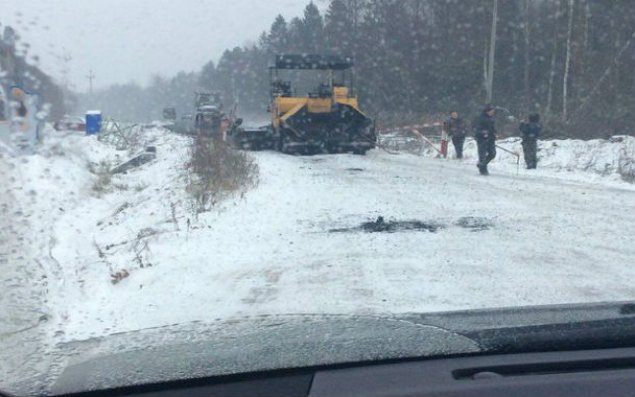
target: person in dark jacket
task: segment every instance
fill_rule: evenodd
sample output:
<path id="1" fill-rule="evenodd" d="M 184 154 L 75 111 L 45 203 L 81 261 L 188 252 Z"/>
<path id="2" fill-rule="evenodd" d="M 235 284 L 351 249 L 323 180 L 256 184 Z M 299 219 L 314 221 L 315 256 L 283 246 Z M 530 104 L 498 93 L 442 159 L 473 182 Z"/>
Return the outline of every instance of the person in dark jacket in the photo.
<path id="1" fill-rule="evenodd" d="M 17 115 L 20 117 L 26 117 L 28 113 L 28 109 L 27 108 L 22 100 L 19 100 L 18 103 L 17 111 Z"/>
<path id="2" fill-rule="evenodd" d="M 496 155 L 496 142 L 495 112 L 495 108 L 491 105 L 487 105 L 475 121 L 473 127 L 475 138 L 477 143 L 479 159 L 477 166 L 481 175 L 489 175 L 487 167 L 490 161 L 494 159 Z"/>
<path id="3" fill-rule="evenodd" d="M 457 159 L 463 159 L 463 148 L 466 136 L 466 125 L 464 121 L 460 118 L 457 111 L 452 111 L 449 118 L 444 122 L 444 129 L 448 134 L 451 137 L 453 145 L 455 149 Z"/>
<path id="4" fill-rule="evenodd" d="M 5 107 L 5 103 L 1 97 L 0 100 L 0 121 L 3 121 L 7 119 Z"/>
<path id="5" fill-rule="evenodd" d="M 528 122 L 526 121 L 521 122 L 519 128 L 522 134 L 522 145 L 527 169 L 535 169 L 537 166 L 537 141 L 539 138 L 542 131 L 542 127 L 539 114 L 531 114 L 528 118 Z"/>

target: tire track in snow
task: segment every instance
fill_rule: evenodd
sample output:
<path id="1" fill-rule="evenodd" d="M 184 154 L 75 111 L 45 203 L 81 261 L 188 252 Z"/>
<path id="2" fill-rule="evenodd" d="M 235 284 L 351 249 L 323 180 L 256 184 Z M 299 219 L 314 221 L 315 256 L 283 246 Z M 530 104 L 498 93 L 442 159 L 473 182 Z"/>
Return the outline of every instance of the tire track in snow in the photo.
<path id="1" fill-rule="evenodd" d="M 2 215 L 0 219 L 0 285 L 3 292 L 0 296 L 0 335 L 13 334 L 32 327 L 38 324 L 41 316 L 41 295 L 35 286 L 34 280 L 37 276 L 29 262 L 33 261 L 25 244 L 29 239 L 30 222 L 29 220 L 30 214 L 25 212 L 11 191 L 12 179 L 15 172 L 6 160 L 0 158 L 0 185 L 4 190 L 0 196 L 0 211 Z"/>
<path id="2" fill-rule="evenodd" d="M 19 177 L 16 167 L 4 158 L 0 158 L 0 185 L 3 190 L 0 195 L 0 288 L 2 292 L 0 296 L 0 377 L 3 389 L 10 387 L 8 380 L 15 381 L 38 375 L 42 357 L 47 353 L 44 342 L 46 337 L 42 327 L 48 320 L 48 315 L 43 311 L 47 282 L 44 270 L 31 255 L 35 251 L 29 246 L 33 227 L 31 219 L 32 214 L 27 212 L 12 192 L 11 188 Z"/>

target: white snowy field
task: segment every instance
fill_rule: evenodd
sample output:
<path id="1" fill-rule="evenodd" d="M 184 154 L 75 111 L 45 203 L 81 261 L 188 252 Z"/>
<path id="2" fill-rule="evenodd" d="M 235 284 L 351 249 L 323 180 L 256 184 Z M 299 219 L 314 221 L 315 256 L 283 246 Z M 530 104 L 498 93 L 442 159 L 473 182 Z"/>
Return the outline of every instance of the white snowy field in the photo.
<path id="1" fill-rule="evenodd" d="M 190 321 L 206 321 L 261 314 L 318 313 L 403 313 L 525 305 L 609 301 L 635 299 L 635 244 L 635 188 L 605 164 L 623 164 L 635 150 L 635 138 L 625 137 L 619 142 L 543 141 L 538 171 L 517 170 L 514 157 L 503 154 L 491 164 L 489 178 L 477 175 L 473 144 L 469 144 L 465 161 L 374 151 L 365 156 L 346 155 L 297 157 L 268 152 L 252 153 L 260 167 L 260 185 L 243 196 L 228 199 L 209 212 L 193 215 L 184 188 L 187 139 L 154 129 L 146 133 L 146 143 L 157 146 L 157 159 L 127 174 L 115 176 L 103 193 L 92 190 L 97 177 L 88 171 L 88 162 L 113 161 L 119 152 L 91 137 L 51 132 L 37 156 L 3 159 L 14 176 L 9 190 L 30 220 L 21 242 L 35 258 L 47 280 L 42 306 L 49 317 L 47 332 L 57 341 L 79 340 L 112 333 Z M 354 228 L 377 219 L 380 215 L 387 221 L 419 221 L 435 231 L 404 230 L 391 233 L 369 233 Z M 118 272 L 129 275 L 113 284 L 111 276 Z M 517 141 L 502 142 L 517 151 Z M 23 288 L 43 288 L 41 282 Z"/>

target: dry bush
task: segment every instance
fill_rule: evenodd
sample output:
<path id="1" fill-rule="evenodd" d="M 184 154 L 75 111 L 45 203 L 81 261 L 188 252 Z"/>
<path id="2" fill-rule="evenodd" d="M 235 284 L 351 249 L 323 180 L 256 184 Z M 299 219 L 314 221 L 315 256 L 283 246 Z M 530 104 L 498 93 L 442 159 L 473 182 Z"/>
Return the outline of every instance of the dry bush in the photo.
<path id="1" fill-rule="evenodd" d="M 117 284 L 123 280 L 124 279 L 129 277 L 130 273 L 125 269 L 124 269 L 122 270 L 121 270 L 111 274 L 111 282 L 113 285 Z"/>
<path id="2" fill-rule="evenodd" d="M 97 178 L 94 183 L 92 187 L 93 191 L 99 194 L 107 192 L 111 185 L 112 179 L 112 175 L 110 171 L 110 165 L 107 161 L 103 161 L 98 164 L 89 163 L 89 171 L 97 176 Z"/>
<path id="3" fill-rule="evenodd" d="M 195 203 L 196 212 L 204 212 L 220 200 L 233 193 L 242 193 L 258 184 L 258 166 L 252 158 L 246 153 L 234 150 L 224 142 L 216 139 L 198 136 L 193 139 L 189 152 L 189 160 L 186 166 L 189 178 L 187 189 L 192 196 Z"/>
<path id="4" fill-rule="evenodd" d="M 49 156 L 58 156 L 62 157 L 65 156 L 65 152 L 63 147 L 59 143 L 55 143 L 57 144 L 52 145 L 49 150 L 49 153 L 46 154 Z"/>

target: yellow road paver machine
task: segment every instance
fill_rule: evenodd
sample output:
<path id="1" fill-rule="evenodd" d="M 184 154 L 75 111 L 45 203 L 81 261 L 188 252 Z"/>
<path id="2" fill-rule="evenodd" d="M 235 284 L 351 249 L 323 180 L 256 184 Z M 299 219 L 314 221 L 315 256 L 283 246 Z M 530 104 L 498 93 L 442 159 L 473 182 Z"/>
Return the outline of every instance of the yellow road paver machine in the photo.
<path id="1" fill-rule="evenodd" d="M 330 55 L 294 54 L 276 55 L 274 66 L 270 67 L 271 101 L 269 108 L 271 115 L 271 125 L 263 128 L 252 130 L 237 127 L 231 134 L 236 147 L 246 149 L 273 149 L 290 154 L 347 153 L 363 154 L 376 146 L 376 136 L 374 122 L 360 110 L 358 99 L 353 90 L 353 63 L 350 58 Z"/>

